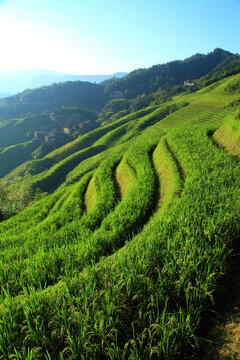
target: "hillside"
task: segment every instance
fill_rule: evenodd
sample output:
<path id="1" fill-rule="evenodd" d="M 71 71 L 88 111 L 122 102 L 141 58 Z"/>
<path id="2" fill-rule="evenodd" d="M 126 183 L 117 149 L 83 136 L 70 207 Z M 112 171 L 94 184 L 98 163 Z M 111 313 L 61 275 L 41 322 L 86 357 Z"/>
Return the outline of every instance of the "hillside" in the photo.
<path id="1" fill-rule="evenodd" d="M 164 64 L 152 66 L 152 68 L 135 70 L 121 79 L 117 79 L 106 87 L 106 92 L 110 93 L 117 90 L 123 92 L 126 97 L 131 99 L 144 93 L 148 95 L 153 92 L 163 89 L 167 89 L 170 87 L 183 84 L 186 79 L 193 80 L 199 79 L 207 74 L 212 75 L 216 72 L 220 72 L 222 68 L 226 68 L 229 64 L 232 69 L 236 61 L 239 63 L 240 57 L 238 54 L 235 55 L 227 51 L 220 49 L 215 49 L 214 51 L 206 55 L 200 54 L 193 55 L 193 56 L 182 61 L 174 61 Z"/>
<path id="2" fill-rule="evenodd" d="M 204 345 L 202 331 L 222 291 L 227 291 L 228 283 L 222 282 L 225 274 L 230 274 L 234 251 L 238 249 L 240 203 L 239 160 L 240 73 L 218 81 L 193 93 L 181 93 L 165 103 L 144 108 L 95 129 L 39 159 L 24 163 L 2 179 L 3 184 L 16 192 L 26 182 L 36 188 L 50 193 L 21 212 L 0 223 L 0 289 L 1 295 L 0 318 L 0 353 L 2 358 L 33 359 L 166 359 L 188 358 Z M 1 196 L 2 206 L 11 206 Z"/>
<path id="3" fill-rule="evenodd" d="M 76 81 L 71 81 L 45 86 L 32 90 L 26 90 L 16 95 L 0 100 L 0 177 L 8 176 L 21 176 L 28 172 L 33 175 L 48 169 L 67 156 L 72 154 L 78 150 L 82 150 L 88 142 L 88 138 L 84 135 L 94 129 L 100 128 L 90 135 L 90 139 L 96 140 L 111 129 L 119 126 L 117 121 L 124 126 L 117 131 L 125 132 L 130 129 L 127 124 L 123 125 L 126 116 L 141 110 L 150 112 L 173 98 L 177 93 L 194 91 L 225 77 L 234 74 L 240 70 L 240 63 L 239 56 L 217 48 L 214 52 L 204 55 L 196 55 L 183 61 L 176 61 L 162 65 L 158 65 L 148 69 L 134 71 L 120 80 L 109 79 L 99 84 L 92 84 L 88 82 Z M 174 107 L 160 110 L 159 119 L 168 112 L 175 111 Z M 193 81 L 194 86 L 182 87 L 188 78 Z M 141 130 L 156 120 L 149 120 L 149 124 L 143 119 L 145 125 L 141 125 Z M 51 154 L 56 148 L 59 155 L 61 151 L 66 155 L 56 156 Z M 75 165 L 75 159 L 68 170 L 64 171 L 65 176 Z M 88 151 L 84 156 L 80 155 L 80 159 L 89 157 Z M 103 150 L 99 146 L 93 154 Z M 93 145 L 94 141 L 90 140 L 89 146 Z M 62 181 L 61 174 L 57 186 Z M 130 130 L 129 138 L 133 136 Z M 66 144 L 66 148 L 59 149 Z M 21 169 L 15 169 L 20 165 Z M 137 126 L 134 131 L 138 132 Z M 8 174 L 13 170 L 13 174 Z M 113 124 L 109 127 L 104 127 Z"/>
<path id="4" fill-rule="evenodd" d="M 101 109 L 106 98 L 103 94 L 104 87 L 96 84 L 92 84 L 88 82 L 72 81 L 67 82 L 45 86 L 32 90 L 28 89 L 16 95 L 0 100 L 0 118 L 8 118 L 12 116 L 17 116 L 18 114 L 35 113 L 43 112 L 46 108 L 50 111 L 54 111 L 57 106 L 77 106 L 94 111 Z"/>
<path id="5" fill-rule="evenodd" d="M 20 94 L 0 100 L 0 177 L 4 176 L 25 161 L 43 157 L 48 153 L 57 148 L 73 140 L 80 135 L 84 134 L 96 127 L 97 111 L 103 107 L 106 98 L 103 94 L 103 86 L 88 83 L 80 82 L 69 82 L 57 84 L 32 90 L 27 90 Z"/>

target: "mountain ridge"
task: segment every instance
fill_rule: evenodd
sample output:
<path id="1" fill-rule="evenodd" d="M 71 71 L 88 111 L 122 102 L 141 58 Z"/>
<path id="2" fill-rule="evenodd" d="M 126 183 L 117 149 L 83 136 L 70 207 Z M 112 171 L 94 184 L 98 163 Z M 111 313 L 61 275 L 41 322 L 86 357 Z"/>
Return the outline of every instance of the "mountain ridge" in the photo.
<path id="1" fill-rule="evenodd" d="M 120 90 L 124 92 L 126 98 L 133 98 L 143 93 L 148 94 L 156 91 L 181 84 L 186 80 L 190 80 L 199 79 L 207 74 L 215 71 L 215 68 L 221 68 L 221 63 L 226 67 L 226 59 L 230 63 L 236 60 L 240 62 L 240 54 L 233 54 L 228 51 L 223 50 L 217 47 L 215 50 L 207 54 L 200 54 L 198 53 L 190 57 L 183 60 L 176 60 L 163 64 L 155 65 L 149 68 L 135 70 L 121 79 L 117 79 L 108 85 L 105 92 L 110 93 L 116 90 Z M 191 63 L 191 69 L 189 66 Z"/>
<path id="2" fill-rule="evenodd" d="M 113 74 L 101 75 L 86 75 L 68 74 L 46 69 L 31 69 L 27 70 L 0 70 L 0 93 L 5 94 L 14 94 L 18 93 L 27 89 L 33 89 L 38 87 L 50 85 L 54 83 L 64 82 L 69 81 L 86 81 L 94 83 L 99 83 L 106 80 L 116 77 L 116 78 L 125 76 L 128 73 L 122 72 L 118 72 Z"/>

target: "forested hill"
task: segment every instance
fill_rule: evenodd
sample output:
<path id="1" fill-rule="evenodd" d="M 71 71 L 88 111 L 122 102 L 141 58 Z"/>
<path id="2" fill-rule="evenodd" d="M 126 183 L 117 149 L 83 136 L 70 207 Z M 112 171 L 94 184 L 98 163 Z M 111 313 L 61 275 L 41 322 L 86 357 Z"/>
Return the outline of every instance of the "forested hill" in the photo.
<path id="1" fill-rule="evenodd" d="M 218 48 L 206 55 L 198 54 L 192 56 L 182 61 L 173 61 L 165 64 L 153 66 L 147 69 L 141 69 L 133 71 L 126 76 L 111 83 L 105 89 L 106 93 L 111 93 L 118 90 L 123 92 L 125 97 L 129 98 L 133 98 L 144 93 L 147 95 L 160 89 L 166 89 L 173 86 L 181 84 L 187 79 L 192 80 L 201 78 L 207 74 L 221 71 L 222 68 L 226 68 L 230 64 L 232 69 L 236 61 L 240 61 L 240 56 Z"/>
<path id="2" fill-rule="evenodd" d="M 98 112 L 102 110 L 107 101 L 111 98 L 114 91 L 118 91 L 122 92 L 122 96 L 128 99 L 132 99 L 143 94 L 149 94 L 162 89 L 169 89 L 176 85 L 182 86 L 184 80 L 195 80 L 205 76 L 208 80 L 215 74 L 219 74 L 229 66 L 232 72 L 236 63 L 240 69 L 240 56 L 220 49 L 216 49 L 207 55 L 197 54 L 182 61 L 174 61 L 164 64 L 153 66 L 147 69 L 142 69 L 136 70 L 121 79 L 112 79 L 100 84 L 93 84 L 88 82 L 76 81 L 69 81 L 48 86 L 44 86 L 33 90 L 28 89 L 16 95 L 0 100 L 0 118 L 5 118 L 18 117 L 26 113 L 42 113 L 46 108 L 54 111 L 57 106 L 78 106 L 89 110 Z M 231 74 L 223 74 L 226 76 Z"/>
<path id="3" fill-rule="evenodd" d="M 104 105 L 106 101 L 106 97 L 103 93 L 104 89 L 102 85 L 93 84 L 88 82 L 76 81 L 73 82 L 69 81 L 62 83 L 54 84 L 49 86 L 45 86 L 32 90 L 28 89 L 21 93 L 1 100 L 0 103 L 0 116 L 8 117 L 14 116 L 18 117 L 19 114 L 28 113 L 41 113 L 46 109 L 54 111 L 57 106 L 78 106 L 93 111 L 99 111 Z"/>

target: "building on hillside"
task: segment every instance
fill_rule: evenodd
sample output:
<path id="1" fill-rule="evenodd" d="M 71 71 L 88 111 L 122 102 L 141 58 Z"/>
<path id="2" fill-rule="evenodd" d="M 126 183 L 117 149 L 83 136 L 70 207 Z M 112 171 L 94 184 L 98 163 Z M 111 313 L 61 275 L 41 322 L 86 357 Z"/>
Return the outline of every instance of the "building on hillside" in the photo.
<path id="1" fill-rule="evenodd" d="M 46 135 L 44 138 L 45 142 L 55 142 L 56 140 L 56 136 L 54 135 Z"/>
<path id="2" fill-rule="evenodd" d="M 189 87 L 195 86 L 195 83 L 194 82 L 190 80 L 188 80 L 184 81 L 183 89 L 184 88 L 185 90 L 188 86 Z"/>
<path id="3" fill-rule="evenodd" d="M 35 131 L 34 134 L 34 139 L 37 140 L 44 140 L 44 138 L 48 133 L 44 131 Z"/>
<path id="4" fill-rule="evenodd" d="M 63 127 L 63 132 L 66 134 L 70 134 L 71 132 L 70 128 L 68 127 Z"/>

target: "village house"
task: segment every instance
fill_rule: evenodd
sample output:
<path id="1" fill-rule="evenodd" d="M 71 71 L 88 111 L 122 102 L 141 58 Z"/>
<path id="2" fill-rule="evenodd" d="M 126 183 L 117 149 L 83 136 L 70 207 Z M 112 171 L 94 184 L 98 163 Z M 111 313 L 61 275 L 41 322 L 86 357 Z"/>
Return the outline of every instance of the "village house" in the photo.
<path id="1" fill-rule="evenodd" d="M 56 140 L 56 136 L 54 135 L 46 135 L 44 138 L 45 142 L 55 142 Z"/>
<path id="2" fill-rule="evenodd" d="M 70 134 L 71 132 L 70 128 L 68 127 L 63 127 L 63 132 L 66 134 Z"/>
<path id="3" fill-rule="evenodd" d="M 196 84 L 194 82 L 190 80 L 186 80 L 185 82 L 184 80 L 184 88 L 193 86 Z"/>
<path id="4" fill-rule="evenodd" d="M 44 138 L 48 133 L 44 131 L 36 131 L 34 132 L 34 136 L 33 140 L 44 140 Z"/>

